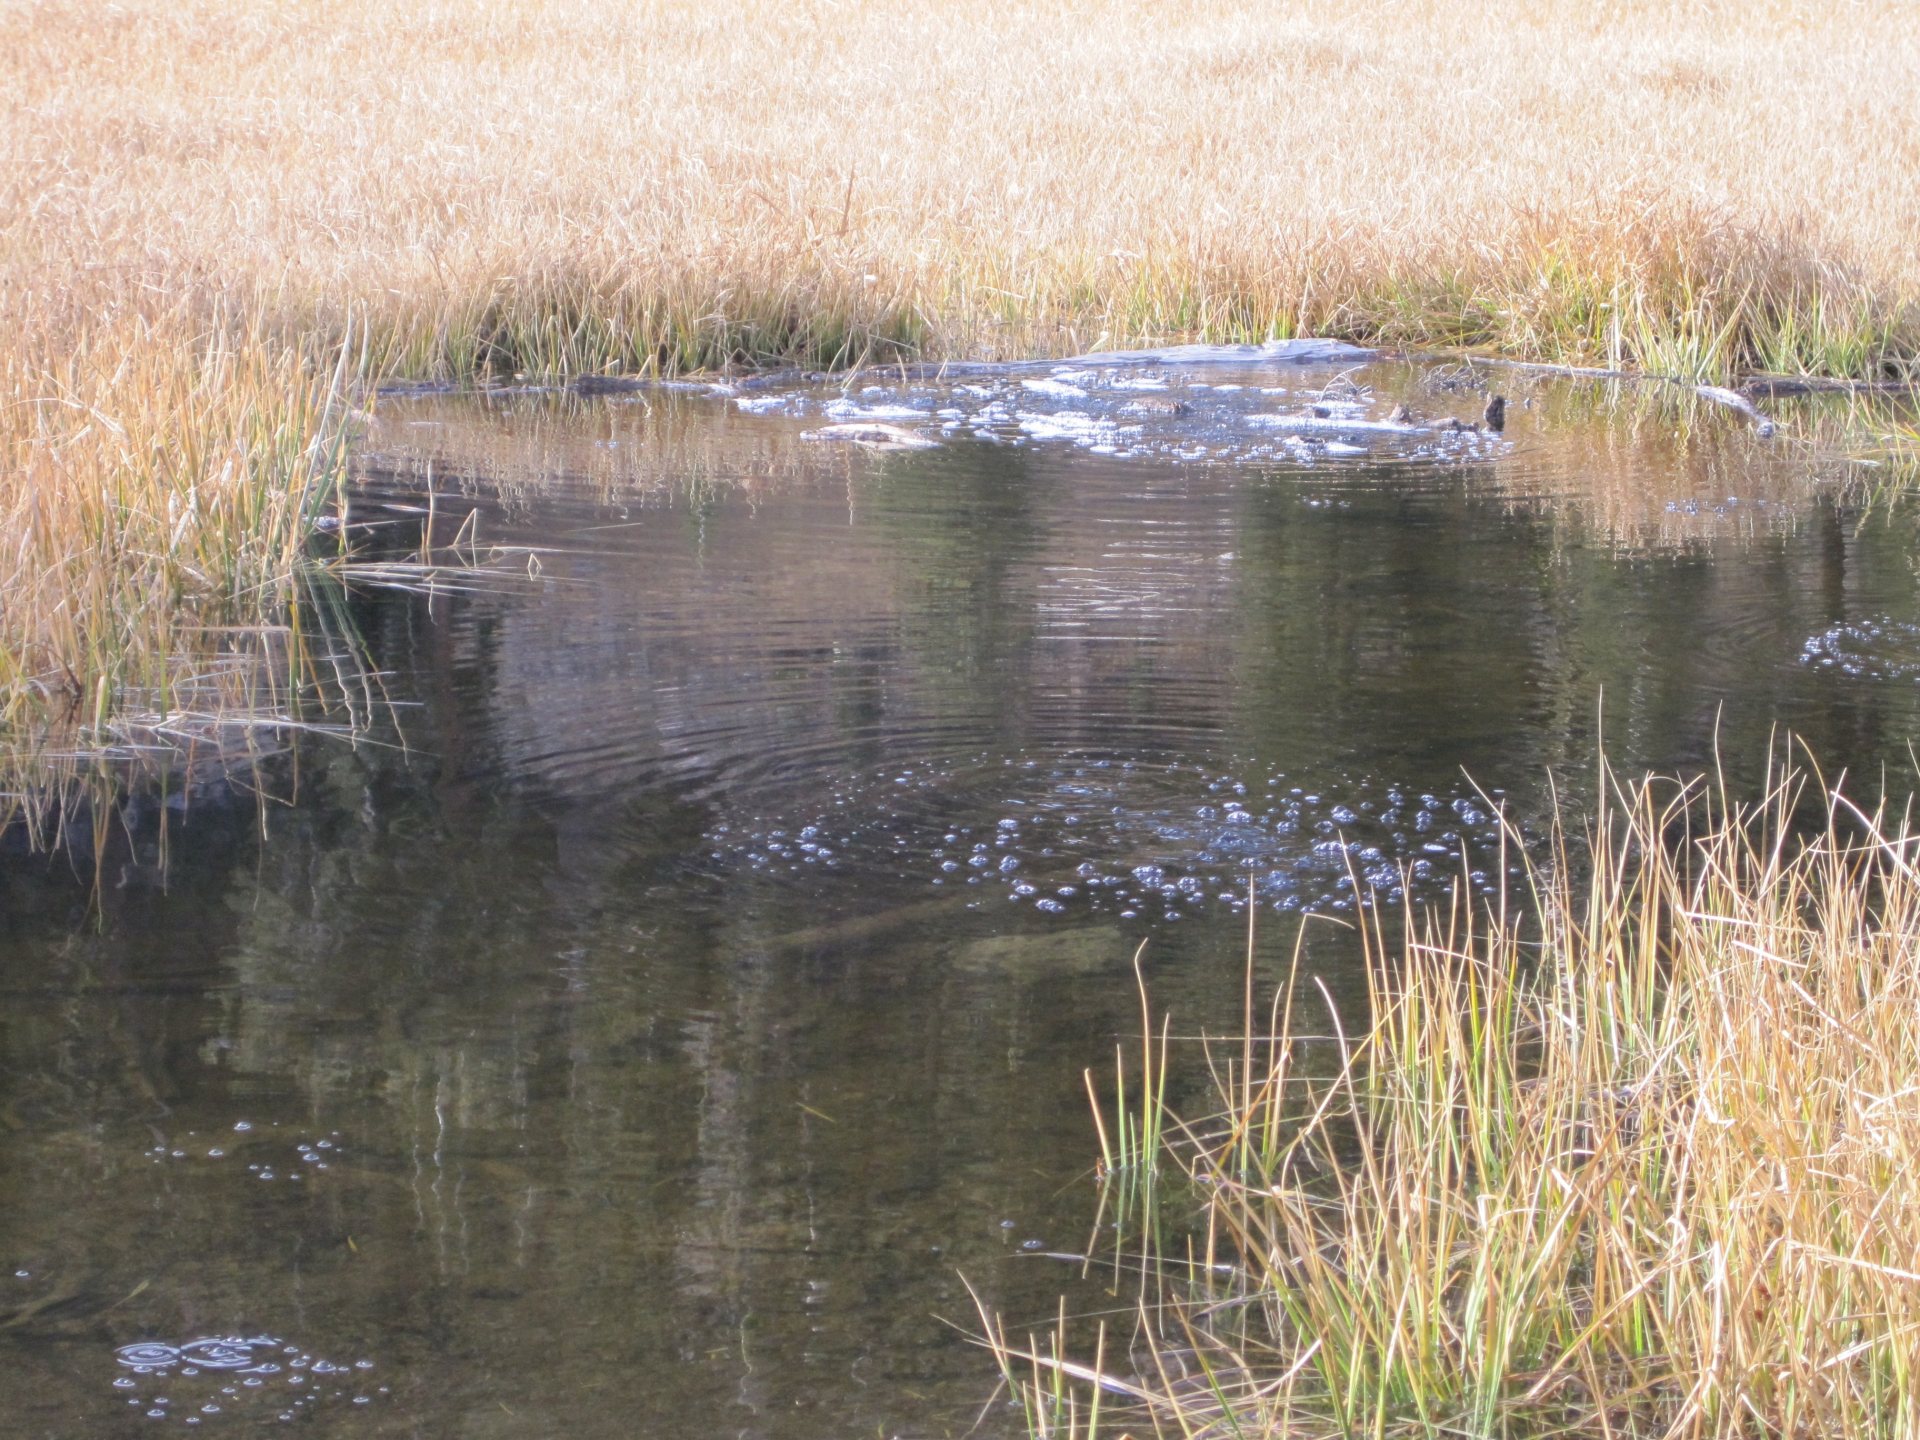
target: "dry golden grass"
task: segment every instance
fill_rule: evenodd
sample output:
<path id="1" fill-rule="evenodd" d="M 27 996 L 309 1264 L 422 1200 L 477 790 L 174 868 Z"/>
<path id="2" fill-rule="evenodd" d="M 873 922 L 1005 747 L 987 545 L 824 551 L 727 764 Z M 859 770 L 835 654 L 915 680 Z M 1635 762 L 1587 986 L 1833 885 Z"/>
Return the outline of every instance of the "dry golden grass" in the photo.
<path id="1" fill-rule="evenodd" d="M 1651 338 L 1703 347 L 1731 323 L 1729 359 L 1749 363 L 1868 361 L 1876 341 L 1909 355 L 1920 336 L 1920 126 L 1904 99 L 1920 88 L 1920 31 L 1907 4 L 1406 3 L 1363 13 L 1346 4 L 849 5 L 271 4 L 192 0 L 180 4 L 14 4 L 0 21 L 4 242 L 10 285 L 91 310 L 105 289 L 226 292 L 304 335 L 358 304 L 409 370 L 458 369 L 493 357 L 524 367 L 809 350 L 850 359 L 892 340 L 977 355 L 1165 336 L 1319 331 L 1637 355 Z"/>
<path id="2" fill-rule="evenodd" d="M 229 528 L 205 543 L 245 553 L 149 575 L 154 542 L 62 519 L 78 485 L 140 485 L 144 498 L 107 513 L 148 522 L 231 470 L 231 437 L 251 428 L 289 437 L 319 414 L 306 393 L 352 322 L 370 369 L 419 375 L 685 367 L 788 356 L 841 364 L 910 352 L 1002 356 L 1200 335 L 1231 339 L 1314 332 L 1719 373 L 1750 366 L 1864 374 L 1920 355 L 1920 153 L 1920 31 L 1907 4 L 1408 3 L 1366 11 L 1344 4 L 772 4 L 753 6 L 191 0 L 107 5 L 9 0 L 0 9 L 0 537 L 10 582 L 0 639 L 11 710 L 21 686 L 120 684 L 98 641 L 147 605 L 145 650 L 167 652 L 163 601 L 255 596 L 286 555 L 283 508 L 249 499 L 265 529 Z M 127 406 L 148 418 L 136 455 L 114 429 Z M 129 393 L 143 383 L 199 398 L 161 407 Z M 48 402 L 103 421 L 54 424 Z"/>

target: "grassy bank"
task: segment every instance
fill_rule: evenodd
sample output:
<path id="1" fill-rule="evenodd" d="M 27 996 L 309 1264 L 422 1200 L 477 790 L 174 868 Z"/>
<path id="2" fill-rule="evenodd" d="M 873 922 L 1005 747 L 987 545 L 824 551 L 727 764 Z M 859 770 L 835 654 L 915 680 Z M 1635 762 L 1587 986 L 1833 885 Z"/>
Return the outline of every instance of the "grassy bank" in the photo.
<path id="1" fill-rule="evenodd" d="M 0 617 L 0 706 L 12 718 L 66 686 L 116 709 L 128 676 L 192 645 L 162 621 L 205 601 L 267 619 L 308 452 L 318 385 L 351 327 L 364 371 L 426 377 L 678 369 L 781 360 L 848 366 L 914 355 L 1018 356 L 1177 338 L 1251 339 L 1313 333 L 1721 376 L 1748 369 L 1862 376 L 1908 370 L 1920 352 L 1920 138 L 1897 104 L 1920 77 L 1920 38 L 1904 5 L 1657 5 L 1603 13 L 1577 3 L 1404 4 L 1361 18 L 1347 6 L 937 4 L 906 9 L 782 3 L 745 12 L 676 6 L 170 3 L 15 3 L 0 7 L 0 549 L 18 591 Z"/>
<path id="2" fill-rule="evenodd" d="M 1184 1171 L 1203 1198 L 1194 1252 L 1153 1266 L 1159 1300 L 1139 1306 L 1134 1352 L 1110 1334 L 1063 1367 L 1063 1341 L 1000 1343 L 1039 1434 L 1330 1435 L 1912 1436 L 1920 1433 L 1920 1097 L 1920 881 L 1909 814 L 1859 811 L 1845 797 L 1787 779 L 1750 809 L 1648 783 L 1619 796 L 1590 836 L 1514 907 L 1423 916 L 1402 945 L 1371 932 L 1372 1021 L 1326 1044 L 1305 1037 L 1340 1032 L 1315 989 L 1296 976 L 1255 1038 L 1214 1051 L 1220 1113 L 1187 1126 L 1163 1118 L 1162 1187 Z M 1830 824 L 1808 839 L 1792 817 L 1824 801 Z"/>

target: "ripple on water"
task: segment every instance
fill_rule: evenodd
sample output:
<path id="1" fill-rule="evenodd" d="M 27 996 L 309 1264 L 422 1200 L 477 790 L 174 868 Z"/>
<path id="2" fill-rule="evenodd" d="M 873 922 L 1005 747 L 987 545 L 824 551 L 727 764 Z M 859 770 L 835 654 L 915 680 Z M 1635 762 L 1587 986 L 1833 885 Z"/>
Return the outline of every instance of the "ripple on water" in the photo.
<path id="1" fill-rule="evenodd" d="M 1076 912 L 1170 919 L 1206 908 L 1245 909 L 1250 891 L 1262 904 L 1281 911 L 1348 911 L 1372 902 L 1443 891 L 1460 875 L 1463 851 L 1477 866 L 1497 852 L 1501 819 L 1477 792 L 1418 792 L 1372 777 L 1334 777 L 1303 786 L 1276 772 L 1249 779 L 1196 766 L 1104 761 L 1046 764 L 1027 759 L 901 767 L 837 786 L 828 804 L 812 814 L 721 822 L 706 836 L 711 860 L 774 876 L 891 876 L 928 885 L 978 891 L 976 909 L 989 897 L 1055 916 Z M 1497 888 L 1498 877 L 1474 868 L 1470 882 L 1485 892 Z"/>
<path id="2" fill-rule="evenodd" d="M 250 1425 L 266 1420 L 294 1421 L 309 1411 L 339 1400 L 362 1406 L 389 1392 L 386 1385 L 373 1383 L 374 1361 L 365 1358 L 339 1364 L 272 1335 L 202 1336 L 177 1343 L 157 1340 L 136 1341 L 119 1347 L 113 1352 L 122 1372 L 112 1382 L 115 1398 L 148 1419 L 197 1426 L 224 1421 Z"/>

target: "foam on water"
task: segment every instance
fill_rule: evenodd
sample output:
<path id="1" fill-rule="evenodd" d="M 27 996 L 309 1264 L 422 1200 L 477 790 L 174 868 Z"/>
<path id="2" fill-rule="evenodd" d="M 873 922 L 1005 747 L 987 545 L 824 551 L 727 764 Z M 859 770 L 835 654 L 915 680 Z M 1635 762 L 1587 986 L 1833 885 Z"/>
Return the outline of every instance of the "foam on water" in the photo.
<path id="1" fill-rule="evenodd" d="M 1086 399 L 1087 391 L 1080 386 L 1063 379 L 1025 380 L 1021 382 L 1023 389 L 1038 394 L 1067 399 Z"/>
<path id="2" fill-rule="evenodd" d="M 1388 419 L 1394 401 L 1336 376 L 1308 371 L 1292 386 L 1217 377 L 1229 355 L 1212 354 L 1214 380 L 1168 365 L 1157 352 L 1143 359 L 1068 363 L 1039 376 L 1026 369 L 967 370 L 959 377 L 920 379 L 897 385 L 868 384 L 854 394 L 837 394 L 809 385 L 734 400 L 743 409 L 809 419 L 928 424 L 928 438 L 967 438 L 1014 445 L 1064 445 L 1101 455 L 1180 461 L 1301 463 L 1330 458 L 1481 459 L 1509 448 L 1503 437 L 1470 429 L 1450 430 Z"/>
<path id="3" fill-rule="evenodd" d="M 869 403 L 865 404 L 843 397 L 825 402 L 820 408 L 820 413 L 834 420 L 851 421 L 890 421 L 923 420 L 929 418 L 929 411 L 918 406 L 903 404 Z M 795 399 L 799 398 L 770 396 L 765 399 Z"/>
<path id="4" fill-rule="evenodd" d="M 792 404 L 792 397 L 778 394 L 772 395 L 753 395 L 736 397 L 733 402 L 740 410 L 750 413 L 779 413 L 789 410 Z"/>
<path id="5" fill-rule="evenodd" d="M 1062 440 L 1089 446 L 1110 441 L 1123 432 L 1123 427 L 1107 417 L 1069 412 L 1051 414 L 1020 411 L 1014 417 L 1021 432 L 1035 439 Z"/>

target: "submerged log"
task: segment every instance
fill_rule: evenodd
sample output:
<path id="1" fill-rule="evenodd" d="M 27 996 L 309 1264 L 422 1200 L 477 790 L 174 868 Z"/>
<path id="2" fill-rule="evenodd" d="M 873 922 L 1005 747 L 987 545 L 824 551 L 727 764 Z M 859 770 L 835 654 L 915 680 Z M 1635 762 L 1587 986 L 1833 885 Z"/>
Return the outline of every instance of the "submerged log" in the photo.
<path id="1" fill-rule="evenodd" d="M 1766 439 L 1776 433 L 1776 424 L 1741 393 L 1721 387 L 1703 384 L 1681 377 L 1550 363 L 1476 357 L 1472 363 L 1483 365 L 1584 378 L 1673 385 L 1688 389 L 1704 400 L 1736 410 L 1752 422 L 1758 435 Z"/>
<path id="2" fill-rule="evenodd" d="M 882 911 L 790 931 L 758 941 L 755 947 L 763 954 L 773 955 L 800 950 L 814 950 L 867 941 L 904 929 L 919 926 L 964 912 L 969 901 L 977 897 L 965 892 L 955 892 L 933 899 L 911 902 Z"/>
<path id="3" fill-rule="evenodd" d="M 1748 397 L 1763 396 L 1775 398 L 1805 394 L 1825 394 L 1830 393 L 1898 395 L 1920 397 L 1920 380 L 1853 380 L 1821 377 L 1754 374 L 1742 377 L 1738 389 Z"/>
<path id="4" fill-rule="evenodd" d="M 1744 396 L 1734 391 L 1719 387 L 1696 383 L 1693 387 L 1695 393 L 1702 398 L 1735 410 L 1749 419 L 1755 426 L 1757 433 L 1763 437 L 1770 437 L 1775 431 L 1774 422 L 1766 416 Z"/>
<path id="5" fill-rule="evenodd" d="M 1357 363 L 1378 358 L 1379 351 L 1335 340 L 1304 338 L 1253 345 L 1177 345 L 1158 349 L 1096 352 L 1078 355 L 1059 363 L 1077 365 L 1179 365 L 1290 363 L 1303 365 Z"/>
<path id="6" fill-rule="evenodd" d="M 917 450 L 938 448 L 940 443 L 901 426 L 878 422 L 846 422 L 829 425 L 800 433 L 803 440 L 843 442 L 878 449 L 910 449 Z"/>

